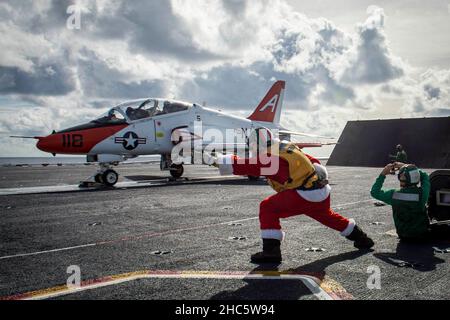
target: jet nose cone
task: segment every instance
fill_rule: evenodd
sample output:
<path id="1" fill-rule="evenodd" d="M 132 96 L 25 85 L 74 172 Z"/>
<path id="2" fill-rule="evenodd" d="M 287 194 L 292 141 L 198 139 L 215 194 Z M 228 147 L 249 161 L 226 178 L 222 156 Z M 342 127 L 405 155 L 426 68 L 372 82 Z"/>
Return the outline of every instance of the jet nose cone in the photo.
<path id="1" fill-rule="evenodd" d="M 40 150 L 45 152 L 49 152 L 47 150 L 46 144 L 47 146 L 46 139 L 47 138 L 43 137 L 41 139 L 40 137 L 36 145 L 36 147 Z"/>
<path id="2" fill-rule="evenodd" d="M 51 136 L 44 137 L 40 137 L 38 142 L 36 146 L 39 150 L 50 153 L 56 153 L 58 144 L 57 146 L 57 137 L 54 135 L 49 135 Z"/>

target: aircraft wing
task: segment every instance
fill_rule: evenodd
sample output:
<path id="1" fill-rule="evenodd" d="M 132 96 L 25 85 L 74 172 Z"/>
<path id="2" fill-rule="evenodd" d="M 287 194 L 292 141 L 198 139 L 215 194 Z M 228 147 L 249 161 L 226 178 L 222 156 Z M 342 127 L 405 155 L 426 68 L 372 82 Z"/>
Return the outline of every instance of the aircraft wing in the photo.
<path id="1" fill-rule="evenodd" d="M 228 150 L 237 149 L 246 149 L 247 147 L 248 146 L 244 143 L 205 143 L 207 144 L 203 144 L 202 147 L 216 148 L 221 149 L 230 149 Z"/>
<path id="2" fill-rule="evenodd" d="M 207 148 L 210 150 L 225 150 L 229 151 L 238 150 L 245 150 L 249 147 L 244 143 L 196 143 L 194 139 L 194 149 L 199 150 L 204 150 Z M 337 145 L 337 143 L 329 143 L 311 142 L 313 143 L 306 142 L 300 143 L 302 142 L 294 142 L 300 149 L 307 148 L 317 148 L 329 145 Z M 185 141 L 180 144 L 185 144 L 188 148 L 192 146 L 191 141 Z"/>
<path id="3" fill-rule="evenodd" d="M 211 150 L 215 150 L 222 153 L 233 153 L 237 150 L 246 150 L 248 147 L 246 143 L 216 143 L 212 142 L 206 143 L 202 142 L 201 137 L 197 136 L 192 133 L 186 128 L 177 129 L 176 136 L 176 140 L 181 140 L 181 146 L 185 145 L 188 149 L 193 145 L 194 149 L 198 151 L 207 149 Z M 328 145 L 336 145 L 337 143 L 306 142 L 300 143 L 294 142 L 300 149 L 307 148 L 317 148 L 322 147 Z M 280 131 L 281 134 L 299 135 L 309 137 L 318 138 L 333 139 L 333 138 L 314 135 L 284 130 Z"/>
<path id="4" fill-rule="evenodd" d="M 193 146 L 195 150 L 203 150 L 207 148 L 207 149 L 211 150 L 215 149 L 218 150 L 233 150 L 238 149 L 238 150 L 247 148 L 247 145 L 244 143 L 196 143 L 194 139 L 193 142 Z M 189 149 L 192 145 L 192 141 L 184 141 L 179 145 L 188 147 Z"/>
<path id="5" fill-rule="evenodd" d="M 248 147 L 247 146 L 246 144 L 222 144 L 216 143 L 218 144 L 207 144 L 199 146 L 198 145 L 198 149 L 205 148 L 207 147 L 211 149 L 223 150 L 227 150 L 231 151 L 236 149 L 237 150 L 244 150 Z M 307 148 L 319 148 L 324 146 L 333 145 L 337 145 L 337 143 L 324 143 L 316 142 L 310 143 L 304 142 L 306 143 L 300 143 L 294 142 L 300 149 Z"/>

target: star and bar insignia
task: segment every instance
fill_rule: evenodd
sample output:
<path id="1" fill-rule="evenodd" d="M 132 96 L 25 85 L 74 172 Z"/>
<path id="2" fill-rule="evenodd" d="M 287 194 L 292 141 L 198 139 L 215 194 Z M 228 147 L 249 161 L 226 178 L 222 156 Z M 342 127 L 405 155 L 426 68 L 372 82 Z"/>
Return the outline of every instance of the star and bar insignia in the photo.
<path id="1" fill-rule="evenodd" d="M 122 137 L 116 137 L 115 139 L 115 143 L 118 144 L 122 144 L 125 149 L 130 151 L 136 149 L 139 145 L 144 144 L 146 144 L 147 140 L 146 138 L 139 138 L 139 137 L 136 133 L 132 132 L 128 132 Z"/>

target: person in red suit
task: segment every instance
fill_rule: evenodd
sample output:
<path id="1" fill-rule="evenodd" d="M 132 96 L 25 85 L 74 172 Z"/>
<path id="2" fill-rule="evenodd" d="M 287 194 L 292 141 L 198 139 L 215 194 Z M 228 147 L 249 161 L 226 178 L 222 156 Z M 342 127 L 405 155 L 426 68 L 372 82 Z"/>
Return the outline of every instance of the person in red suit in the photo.
<path id="1" fill-rule="evenodd" d="M 306 154 L 293 143 L 278 140 L 273 138 L 272 134 L 268 129 L 262 128 L 254 131 L 249 140 L 249 146 L 252 157 L 244 158 L 233 155 L 214 157 L 207 155 L 207 162 L 218 167 L 222 175 L 231 174 L 245 176 L 266 177 L 269 183 L 277 193 L 263 200 L 260 205 L 259 216 L 261 235 L 263 243 L 263 250 L 253 255 L 250 260 L 254 263 L 280 263 L 282 259 L 280 246 L 285 235 L 281 228 L 280 219 L 304 214 L 326 226 L 340 232 L 342 236 L 354 242 L 354 246 L 359 249 L 369 249 L 375 244 L 356 224 L 353 219 L 348 219 L 332 210 L 330 206 L 330 196 L 331 188 L 328 183 L 328 174 L 326 168 L 315 158 Z"/>

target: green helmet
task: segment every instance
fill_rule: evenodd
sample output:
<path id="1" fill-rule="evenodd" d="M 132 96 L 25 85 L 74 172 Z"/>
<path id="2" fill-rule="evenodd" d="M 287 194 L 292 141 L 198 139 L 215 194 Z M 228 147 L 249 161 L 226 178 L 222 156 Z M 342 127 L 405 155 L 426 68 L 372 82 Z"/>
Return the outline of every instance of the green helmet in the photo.
<path id="1" fill-rule="evenodd" d="M 412 185 L 417 185 L 420 181 L 420 173 L 418 168 L 414 165 L 405 165 L 399 170 L 398 177 L 399 181 L 404 182 L 409 186 Z"/>

